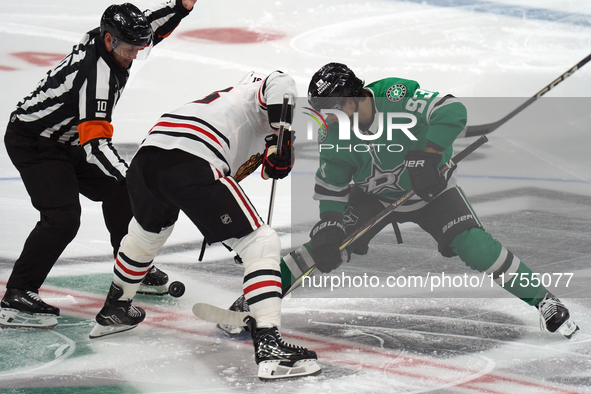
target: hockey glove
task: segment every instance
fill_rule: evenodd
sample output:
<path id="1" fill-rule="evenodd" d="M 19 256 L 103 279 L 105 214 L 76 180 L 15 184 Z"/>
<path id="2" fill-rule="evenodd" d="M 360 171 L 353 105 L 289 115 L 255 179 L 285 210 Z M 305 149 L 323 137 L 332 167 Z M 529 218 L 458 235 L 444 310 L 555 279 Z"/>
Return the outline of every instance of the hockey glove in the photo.
<path id="1" fill-rule="evenodd" d="M 265 138 L 266 146 L 264 155 L 263 166 L 261 175 L 265 179 L 273 178 L 274 179 L 281 179 L 286 177 L 292 169 L 294 158 L 294 151 L 292 143 L 292 132 L 289 130 L 284 130 L 283 139 L 281 147 L 281 151 L 279 156 L 276 151 L 276 148 L 278 140 L 278 135 L 272 134 Z"/>
<path id="2" fill-rule="evenodd" d="M 422 199 L 426 201 L 431 201 L 447 187 L 447 180 L 439 172 L 438 166 L 442 156 L 440 153 L 421 151 L 423 150 L 413 150 L 408 152 L 405 158 L 405 165 L 408 172 L 412 188 L 417 195 Z"/>
<path id="3" fill-rule="evenodd" d="M 327 273 L 337 268 L 343 262 L 341 250 L 339 249 L 345 239 L 346 235 L 342 221 L 342 214 L 335 212 L 326 212 L 321 215 L 321 219 L 313 228 L 310 233 L 311 243 L 311 252 L 317 269 L 323 273 Z"/>

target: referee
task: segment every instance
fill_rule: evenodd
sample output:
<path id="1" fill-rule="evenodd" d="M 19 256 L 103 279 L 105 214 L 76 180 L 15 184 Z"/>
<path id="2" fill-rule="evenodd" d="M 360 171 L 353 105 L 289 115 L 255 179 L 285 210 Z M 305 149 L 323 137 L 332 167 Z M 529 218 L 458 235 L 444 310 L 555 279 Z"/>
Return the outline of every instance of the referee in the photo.
<path id="1" fill-rule="evenodd" d="M 131 220 L 132 215 L 125 179 L 128 166 L 117 152 L 111 140 L 113 134 L 112 113 L 125 87 L 133 60 L 145 58 L 152 47 L 169 35 L 192 9 L 197 0 L 171 0 L 154 9 L 142 12 L 130 3 L 109 6 L 102 15 L 100 27 L 89 31 L 64 59 L 41 80 L 33 92 L 18 103 L 15 111 L 11 114 L 5 137 L 5 144 L 9 157 L 19 172 L 33 205 L 40 213 L 40 219 L 26 241 L 20 256 L 16 261 L 7 284 L 7 290 L 0 304 L 0 326 L 15 327 L 51 328 L 57 325 L 58 308 L 45 303 L 38 295 L 38 291 L 58 258 L 79 230 L 81 210 L 79 193 L 93 201 L 101 202 L 105 222 L 115 254 Z M 168 278 L 162 271 L 153 268 L 147 277 L 148 285 L 165 283 Z"/>

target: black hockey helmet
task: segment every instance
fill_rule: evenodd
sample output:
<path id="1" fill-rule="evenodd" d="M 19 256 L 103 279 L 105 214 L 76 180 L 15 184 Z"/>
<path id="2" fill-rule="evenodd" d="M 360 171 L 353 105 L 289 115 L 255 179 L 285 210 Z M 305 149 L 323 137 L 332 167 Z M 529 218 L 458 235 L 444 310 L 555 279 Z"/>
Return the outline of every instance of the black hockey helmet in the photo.
<path id="1" fill-rule="evenodd" d="M 332 62 L 327 64 L 322 67 L 313 75 L 308 88 L 308 102 L 315 110 L 331 108 L 340 101 L 336 98 L 346 97 L 357 98 L 364 87 L 364 81 L 356 77 L 353 71 L 344 64 Z"/>
<path id="2" fill-rule="evenodd" d="M 104 12 L 101 18 L 100 29 L 102 38 L 108 32 L 113 36 L 115 40 L 124 42 L 128 44 L 141 47 L 151 45 L 153 34 L 150 24 L 145 16 L 135 5 L 128 3 L 118 5 L 116 4 L 108 7 Z"/>

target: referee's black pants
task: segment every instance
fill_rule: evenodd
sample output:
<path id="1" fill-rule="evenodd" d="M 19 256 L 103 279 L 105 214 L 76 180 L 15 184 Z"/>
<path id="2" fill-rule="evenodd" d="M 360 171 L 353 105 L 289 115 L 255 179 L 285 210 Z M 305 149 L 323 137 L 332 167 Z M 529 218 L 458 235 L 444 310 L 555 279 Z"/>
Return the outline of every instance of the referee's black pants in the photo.
<path id="1" fill-rule="evenodd" d="M 38 291 L 55 263 L 65 248 L 74 238 L 79 228 L 81 211 L 79 196 L 81 194 L 93 201 L 101 201 L 105 223 L 110 235 L 110 240 L 116 254 L 121 240 L 126 233 L 132 215 L 126 185 L 120 185 L 112 178 L 107 176 L 97 167 L 87 162 L 84 149 L 80 146 L 68 146 L 47 138 L 34 136 L 10 122 L 5 135 L 5 144 L 9 157 L 19 172 L 33 205 L 40 213 L 40 219 L 26 240 L 20 256 L 16 261 L 6 287 L 34 291 Z"/>

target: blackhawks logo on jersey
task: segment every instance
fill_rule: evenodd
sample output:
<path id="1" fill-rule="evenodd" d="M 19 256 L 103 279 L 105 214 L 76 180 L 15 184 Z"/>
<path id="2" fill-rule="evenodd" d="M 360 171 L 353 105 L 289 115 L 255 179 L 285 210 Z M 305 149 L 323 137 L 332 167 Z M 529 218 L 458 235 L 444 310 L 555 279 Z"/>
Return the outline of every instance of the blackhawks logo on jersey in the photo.
<path id="1" fill-rule="evenodd" d="M 406 86 L 402 84 L 396 84 L 392 86 L 387 90 L 386 95 L 387 99 L 392 102 L 397 102 L 399 101 L 406 96 L 407 90 Z"/>

